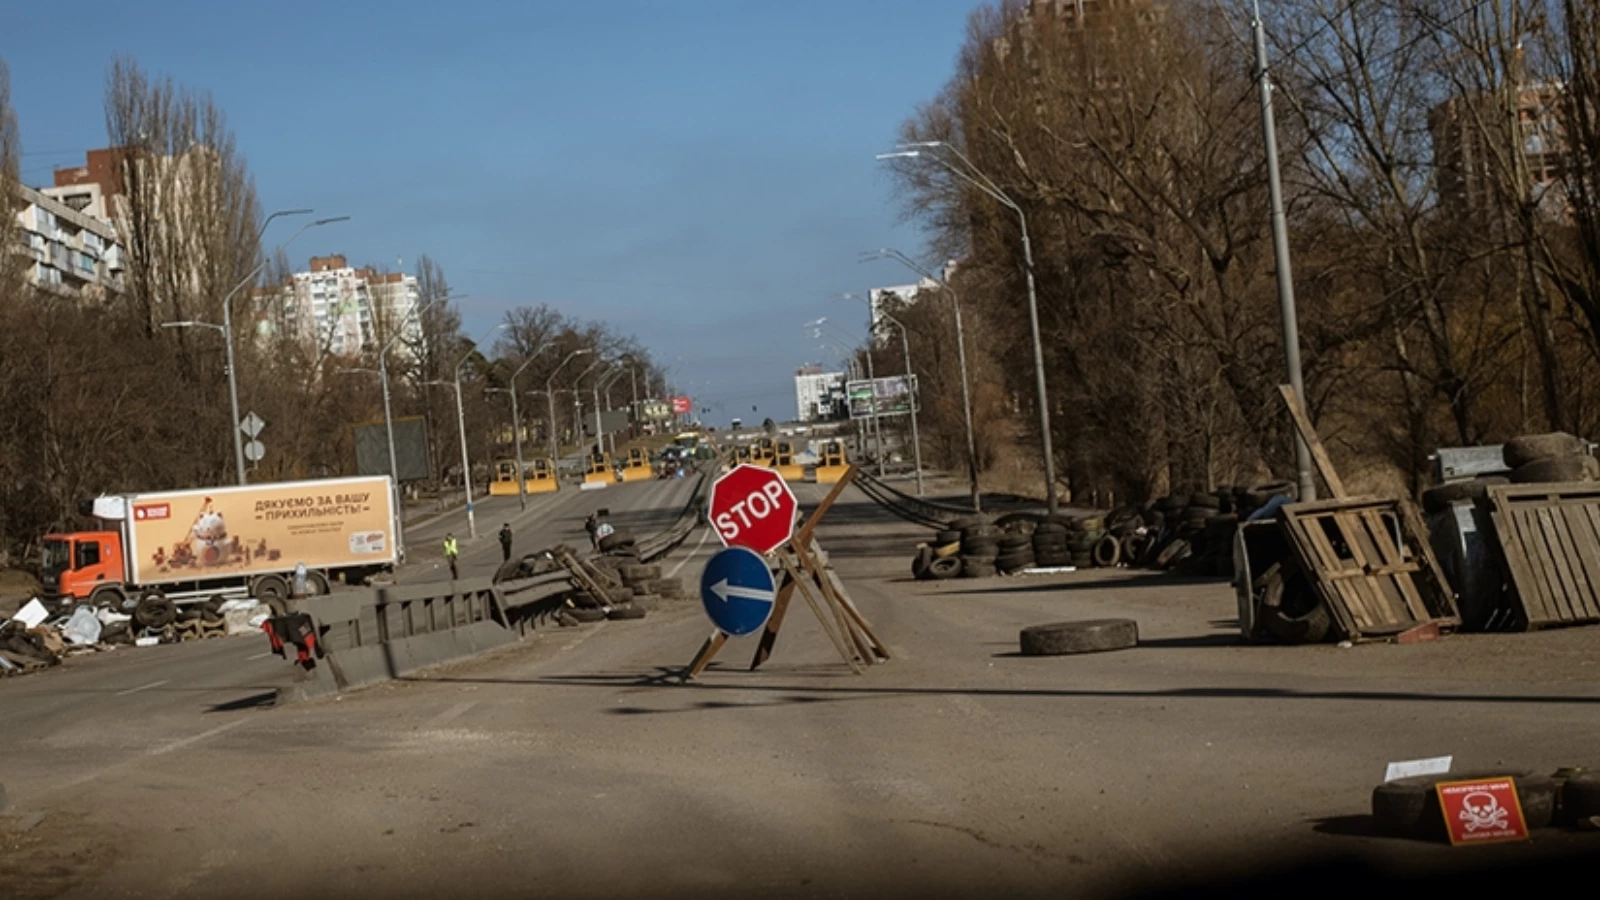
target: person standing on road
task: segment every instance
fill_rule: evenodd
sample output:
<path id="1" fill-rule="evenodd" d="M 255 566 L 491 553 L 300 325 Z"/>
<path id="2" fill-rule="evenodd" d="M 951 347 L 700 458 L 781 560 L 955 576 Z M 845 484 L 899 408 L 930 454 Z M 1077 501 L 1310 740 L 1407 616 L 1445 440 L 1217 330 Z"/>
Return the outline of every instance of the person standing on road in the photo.
<path id="1" fill-rule="evenodd" d="M 443 545 L 443 551 L 451 572 L 452 580 L 458 580 L 458 566 L 459 548 L 457 540 L 452 533 L 447 533 Z"/>
<path id="2" fill-rule="evenodd" d="M 508 523 L 504 523 L 498 534 L 498 538 L 502 549 L 503 562 L 508 561 L 511 556 L 513 541 L 513 533 Z"/>

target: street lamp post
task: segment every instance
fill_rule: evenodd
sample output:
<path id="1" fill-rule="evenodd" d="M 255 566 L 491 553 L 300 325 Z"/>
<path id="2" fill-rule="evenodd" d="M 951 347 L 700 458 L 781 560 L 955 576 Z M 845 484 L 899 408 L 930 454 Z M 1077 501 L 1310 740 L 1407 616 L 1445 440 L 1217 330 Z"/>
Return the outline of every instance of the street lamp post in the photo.
<path id="1" fill-rule="evenodd" d="M 508 380 L 513 424 L 513 433 L 519 492 L 519 508 L 526 510 L 526 494 L 522 448 L 520 433 L 520 418 L 516 387 L 516 378 L 551 345 L 547 343 L 532 354 L 513 372 Z"/>
<path id="2" fill-rule="evenodd" d="M 1033 260 L 1025 213 L 1018 204 L 983 173 L 961 152 L 947 142 L 936 141 L 902 145 L 919 148 L 878 155 L 878 159 L 926 157 L 983 192 L 1018 216 L 1024 257 L 1038 406 L 1039 411 L 1046 494 L 1047 513 L 1054 514 L 1058 509 L 1049 403 L 1040 330 Z M 960 160 L 968 172 L 957 168 L 940 156 L 923 150 L 944 149 Z"/>
<path id="3" fill-rule="evenodd" d="M 903 322 L 887 312 L 881 312 L 881 316 L 896 326 L 900 331 L 908 389 L 911 403 L 910 414 L 916 475 L 917 491 L 919 496 L 924 496 L 924 486 L 917 412 L 918 399 L 915 387 L 915 376 L 912 368 L 909 350 L 908 332 Z"/>
<path id="4" fill-rule="evenodd" d="M 842 360 L 845 364 L 848 380 L 859 380 L 859 367 L 855 351 L 833 336 L 823 333 L 819 327 L 813 331 L 813 337 L 831 342 L 841 353 Z M 866 432 L 866 423 L 864 419 L 858 419 L 851 417 L 856 422 L 858 455 L 864 457 L 867 443 Z M 849 411 L 849 396 L 846 392 L 846 410 Z M 820 325 L 820 319 L 807 325 Z"/>
<path id="5" fill-rule="evenodd" d="M 981 512 L 981 494 L 979 484 L 968 370 L 967 366 L 961 302 L 958 294 L 945 279 L 934 276 L 902 253 L 893 249 L 884 248 L 872 253 L 863 253 L 863 260 L 882 258 L 893 258 L 911 270 L 936 283 L 951 295 L 958 352 L 958 365 L 960 372 L 971 497 L 974 513 Z"/>
<path id="6" fill-rule="evenodd" d="M 599 391 L 603 389 L 605 393 L 605 412 L 611 412 L 613 408 L 610 393 L 611 386 L 630 370 L 624 369 L 617 369 L 606 374 L 596 382 L 596 398 L 597 424 L 599 420 Z M 616 455 L 615 432 L 609 432 L 611 439 L 611 451 L 614 457 Z"/>
<path id="7" fill-rule="evenodd" d="M 224 338 L 232 423 L 231 431 L 234 445 L 237 481 L 241 486 L 247 483 L 243 438 L 239 405 L 231 314 L 231 299 L 245 286 L 252 284 L 276 252 L 287 246 L 308 229 L 335 222 L 349 220 L 348 215 L 317 220 L 304 225 L 289 238 L 277 246 L 272 254 L 264 256 L 261 262 L 225 295 L 222 302 L 223 323 L 219 325 L 190 320 L 178 322 L 164 323 L 163 327 L 181 328 L 190 327 L 206 327 L 221 331 Z M 258 231 L 257 242 L 272 220 L 280 216 L 308 214 L 313 210 L 283 210 L 269 215 Z"/>
<path id="8" fill-rule="evenodd" d="M 1281 325 L 1285 350 L 1285 360 L 1291 387 L 1302 408 L 1307 408 L 1300 357 L 1300 346 L 1290 253 L 1279 166 L 1276 133 L 1271 95 L 1273 88 L 1269 70 L 1264 26 L 1261 19 L 1259 0 L 1253 3 L 1252 28 L 1254 35 L 1260 108 L 1268 172 L 1269 196 Z M 1312 462 L 1308 443 L 1297 432 L 1295 439 L 1298 497 L 1303 503 L 1316 499 L 1316 484 L 1312 472 Z"/>
<path id="9" fill-rule="evenodd" d="M 871 414 L 869 418 L 871 431 L 876 450 L 879 477 L 885 477 L 885 450 L 877 408 L 875 389 L 875 372 L 870 337 L 866 342 L 866 377 L 873 390 L 870 400 Z M 858 338 L 824 316 L 811 324 L 829 327 L 839 334 L 854 341 Z M 844 294 L 842 298 L 859 299 L 855 294 Z M 868 303 L 870 310 L 870 299 Z"/>
<path id="10" fill-rule="evenodd" d="M 596 359 L 591 365 L 580 373 L 574 381 L 575 421 L 575 430 L 581 426 L 577 423 L 581 422 L 581 381 L 597 368 L 608 365 L 608 361 L 604 359 Z M 596 446 L 596 453 L 601 455 L 604 451 L 600 441 L 600 426 L 598 404 L 598 391 L 596 390 L 595 428 Z"/>
<path id="11" fill-rule="evenodd" d="M 553 388 L 553 383 L 557 375 L 574 357 L 589 354 L 594 351 L 589 348 L 580 348 L 569 353 L 553 371 L 547 380 L 546 390 L 549 406 L 548 410 L 549 416 L 551 463 L 559 475 L 559 447 L 556 436 L 556 421 L 555 394 Z"/>
<path id="12" fill-rule="evenodd" d="M 499 323 L 487 332 L 458 362 L 454 368 L 454 385 L 458 415 L 458 425 L 462 458 L 463 482 L 470 539 L 476 540 L 477 536 L 475 518 L 475 509 L 472 492 L 472 475 L 465 426 L 464 408 L 461 379 L 462 368 L 471 357 L 478 352 L 477 345 L 488 339 L 489 335 L 509 327 L 507 323 Z"/>

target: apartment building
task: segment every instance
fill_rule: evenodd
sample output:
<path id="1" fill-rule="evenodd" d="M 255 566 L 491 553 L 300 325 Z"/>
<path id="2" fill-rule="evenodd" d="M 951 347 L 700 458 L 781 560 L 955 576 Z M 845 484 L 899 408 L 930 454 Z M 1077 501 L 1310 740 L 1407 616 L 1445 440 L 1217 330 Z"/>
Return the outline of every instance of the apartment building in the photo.
<path id="1" fill-rule="evenodd" d="M 422 328 L 417 313 L 421 294 L 416 277 L 402 273 L 382 273 L 370 267 L 352 267 L 343 255 L 311 257 L 307 271 L 293 273 L 283 286 L 254 291 L 259 332 L 264 338 L 286 332 L 332 355 L 348 357 L 373 349 L 396 334 L 404 334 L 393 350 L 402 356 L 413 352 L 422 339 Z"/>
<path id="2" fill-rule="evenodd" d="M 103 299 L 122 290 L 124 259 L 115 228 L 111 223 L 79 210 L 37 189 L 16 185 L 22 203 L 16 217 L 21 232 L 15 252 L 31 260 L 26 273 L 27 281 L 36 287 L 62 295 L 90 299 Z"/>

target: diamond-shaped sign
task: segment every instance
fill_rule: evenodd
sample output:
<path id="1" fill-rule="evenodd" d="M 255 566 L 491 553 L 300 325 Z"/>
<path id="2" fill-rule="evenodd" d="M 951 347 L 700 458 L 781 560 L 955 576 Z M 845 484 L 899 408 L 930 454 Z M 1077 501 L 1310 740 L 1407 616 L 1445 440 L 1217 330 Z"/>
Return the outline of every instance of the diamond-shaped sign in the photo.
<path id="1" fill-rule="evenodd" d="M 253 411 L 246 414 L 239 427 L 245 434 L 253 439 L 257 437 L 264 428 L 266 423 L 256 414 Z"/>

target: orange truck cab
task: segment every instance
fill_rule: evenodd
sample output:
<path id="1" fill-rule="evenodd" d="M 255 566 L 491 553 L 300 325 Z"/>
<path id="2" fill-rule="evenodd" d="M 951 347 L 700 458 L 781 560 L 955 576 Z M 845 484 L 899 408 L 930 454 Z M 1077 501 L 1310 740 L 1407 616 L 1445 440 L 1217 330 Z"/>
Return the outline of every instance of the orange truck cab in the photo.
<path id="1" fill-rule="evenodd" d="M 124 553 L 121 535 L 113 530 L 45 535 L 42 540 L 41 590 L 46 599 L 89 600 L 99 589 L 101 594 L 116 593 L 124 581 Z"/>

